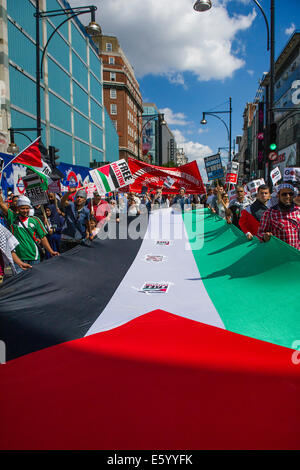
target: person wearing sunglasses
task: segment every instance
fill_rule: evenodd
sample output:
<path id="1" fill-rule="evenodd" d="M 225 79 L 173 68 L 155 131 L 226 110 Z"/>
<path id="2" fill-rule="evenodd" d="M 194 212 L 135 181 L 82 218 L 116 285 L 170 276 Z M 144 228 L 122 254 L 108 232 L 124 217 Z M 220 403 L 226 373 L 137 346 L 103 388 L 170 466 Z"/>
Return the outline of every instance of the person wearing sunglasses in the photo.
<path id="1" fill-rule="evenodd" d="M 298 194 L 298 190 L 288 183 L 282 183 L 277 188 L 278 203 L 273 207 L 265 212 L 261 220 L 257 235 L 260 240 L 264 242 L 269 241 L 272 236 L 276 237 L 297 249 L 300 250 L 300 208 L 294 204 L 294 197 Z"/>

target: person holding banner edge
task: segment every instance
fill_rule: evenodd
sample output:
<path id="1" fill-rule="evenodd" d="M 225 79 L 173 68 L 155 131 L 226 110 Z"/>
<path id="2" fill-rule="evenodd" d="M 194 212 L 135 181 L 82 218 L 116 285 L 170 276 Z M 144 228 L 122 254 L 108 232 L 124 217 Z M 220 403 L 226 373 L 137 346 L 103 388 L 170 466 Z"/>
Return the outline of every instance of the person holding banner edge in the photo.
<path id="1" fill-rule="evenodd" d="M 12 211 L 11 211 L 3 200 L 2 194 L 0 194 L 0 208 L 7 220 L 10 227 L 10 230 L 19 242 L 19 244 L 16 248 L 16 253 L 23 263 L 29 264 L 31 266 L 40 262 L 40 244 L 49 252 L 51 256 L 57 256 L 60 254 L 53 250 L 50 246 L 46 236 L 47 232 L 42 222 L 36 217 L 30 215 L 30 210 L 32 209 L 30 201 L 26 196 L 20 196 L 18 200 L 18 206 L 16 214 Z M 22 272 L 23 268 L 17 265 L 15 266 L 17 273 Z"/>

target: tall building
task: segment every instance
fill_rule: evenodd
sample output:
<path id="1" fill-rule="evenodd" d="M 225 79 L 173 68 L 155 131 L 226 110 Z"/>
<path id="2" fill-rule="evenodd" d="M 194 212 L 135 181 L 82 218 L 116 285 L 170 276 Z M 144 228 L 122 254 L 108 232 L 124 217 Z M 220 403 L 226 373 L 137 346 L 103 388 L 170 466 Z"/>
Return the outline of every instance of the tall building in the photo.
<path id="1" fill-rule="evenodd" d="M 274 119 L 277 125 L 277 158 L 274 160 L 269 160 L 270 151 L 266 147 L 266 160 L 269 171 L 279 166 L 282 175 L 285 168 L 290 167 L 300 166 L 300 98 L 300 32 L 295 32 L 290 38 L 283 50 L 278 57 L 275 63 L 275 79 L 274 102 L 274 108 L 281 108 L 281 110 L 274 113 Z M 269 87 L 270 75 L 267 73 L 261 85 L 266 88 L 263 96 L 260 101 L 266 101 L 269 91 Z M 286 112 L 283 108 L 287 108 Z"/>
<path id="2" fill-rule="evenodd" d="M 142 122 L 142 100 L 138 82 L 135 77 L 134 71 L 119 43 L 118 39 L 114 36 L 109 36 L 103 35 L 95 41 L 98 43 L 100 57 L 102 58 L 103 70 L 104 104 L 110 117 L 111 118 L 119 136 L 119 159 L 123 158 L 127 159 L 129 157 L 138 158 L 141 153 L 141 139 L 139 133 Z"/>
<path id="3" fill-rule="evenodd" d="M 62 161 L 66 163 L 88 166 L 94 161 L 99 162 L 112 160 L 118 145 L 118 136 L 105 114 L 103 99 L 102 67 L 97 48 L 81 22 L 75 17 L 66 22 L 55 32 L 45 52 L 43 64 L 43 77 L 41 81 L 41 103 L 42 141 L 47 147 L 51 145 L 60 149 L 59 153 Z M 0 0 L 0 27 L 1 31 L 0 56 L 1 109 L 0 130 L 0 150 L 6 152 L 10 141 L 8 128 L 37 128 L 36 85 L 36 20 L 34 15 L 36 11 L 36 0 Z M 41 56 L 51 32 L 68 17 L 64 15 L 57 17 L 48 17 L 39 20 L 40 32 L 40 46 Z M 39 0 L 39 11 L 70 9 L 70 4 L 64 0 Z M 27 137 L 17 133 L 14 138 L 20 148 L 28 146 L 28 138 L 32 140 L 36 137 L 36 130 L 23 130 Z M 89 14 L 85 22 L 89 22 Z"/>

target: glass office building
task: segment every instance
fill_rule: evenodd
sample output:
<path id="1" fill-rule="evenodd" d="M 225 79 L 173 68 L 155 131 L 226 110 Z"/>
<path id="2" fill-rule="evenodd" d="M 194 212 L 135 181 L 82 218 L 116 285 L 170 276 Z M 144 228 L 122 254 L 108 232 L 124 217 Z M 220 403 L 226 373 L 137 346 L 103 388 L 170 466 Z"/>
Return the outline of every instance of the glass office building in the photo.
<path id="1" fill-rule="evenodd" d="M 47 146 L 52 145 L 59 148 L 60 161 L 89 167 L 92 161 L 100 162 L 119 159 L 115 150 L 118 145 L 118 136 L 105 113 L 103 101 L 102 67 L 97 48 L 78 18 L 74 18 L 62 25 L 55 33 L 48 45 L 43 62 L 43 77 L 41 81 L 41 101 L 42 141 Z M 5 152 L 9 143 L 8 128 L 36 128 L 36 20 L 34 15 L 36 6 L 35 0 L 0 0 L 1 11 L 0 24 L 2 40 L 0 59 L 1 103 L 0 138 L 1 151 Z M 39 19 L 40 41 L 40 57 L 52 31 L 67 17 L 66 15 Z M 39 0 L 40 11 L 46 11 L 71 8 L 66 0 Z M 28 139 L 19 133 L 14 139 L 20 148 L 28 145 Z M 24 131 L 32 140 L 36 137 L 36 131 Z M 86 19 L 86 25 L 90 20 L 90 14 L 80 16 Z"/>

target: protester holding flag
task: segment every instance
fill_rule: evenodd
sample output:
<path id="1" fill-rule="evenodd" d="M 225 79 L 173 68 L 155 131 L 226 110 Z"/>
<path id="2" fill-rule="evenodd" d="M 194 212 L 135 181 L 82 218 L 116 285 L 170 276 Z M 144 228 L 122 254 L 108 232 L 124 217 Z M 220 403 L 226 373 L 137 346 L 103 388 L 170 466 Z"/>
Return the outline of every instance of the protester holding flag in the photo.
<path id="1" fill-rule="evenodd" d="M 45 207 L 44 223 L 47 228 L 48 232 L 47 238 L 51 247 L 55 251 L 59 251 L 59 247 L 61 238 L 61 233 L 64 221 L 64 219 L 58 212 L 56 208 L 55 204 L 50 204 Z M 47 252 L 45 256 L 47 260 L 50 256 Z"/>
<path id="2" fill-rule="evenodd" d="M 62 231 L 60 246 L 60 252 L 63 253 L 84 242 L 89 237 L 90 233 L 89 219 L 90 217 L 90 211 L 86 205 L 87 194 L 85 190 L 78 190 L 76 197 L 75 202 L 69 201 L 70 192 L 65 193 L 61 200 L 61 205 L 65 215 L 65 219 Z"/>
<path id="3" fill-rule="evenodd" d="M 3 281 L 4 275 L 4 270 L 5 266 L 10 266 L 12 270 L 13 274 L 18 274 L 15 267 L 15 263 L 21 270 L 25 270 L 32 267 L 28 263 L 24 263 L 17 255 L 14 250 L 19 244 L 18 240 L 14 237 L 10 231 L 1 225 L 0 226 L 0 283 L 4 282 Z"/>
<path id="4" fill-rule="evenodd" d="M 261 220 L 257 235 L 260 240 L 265 242 L 269 241 L 272 236 L 276 237 L 297 249 L 300 250 L 300 208 L 294 204 L 293 199 L 298 193 L 297 189 L 290 184 L 284 183 L 277 186 L 278 204 L 265 212 Z"/>
<path id="5" fill-rule="evenodd" d="M 18 200 L 18 208 L 17 213 L 12 212 L 3 200 L 2 195 L 0 195 L 0 207 L 4 214 L 8 222 L 11 231 L 20 244 L 16 248 L 16 253 L 23 262 L 32 265 L 40 262 L 40 245 L 49 252 L 51 256 L 56 256 L 60 254 L 53 250 L 50 246 L 46 236 L 47 232 L 41 220 L 36 217 L 30 216 L 29 214 L 32 207 L 29 199 L 25 196 L 20 196 Z M 18 266 L 16 266 L 17 272 L 21 272 L 22 269 Z"/>
<path id="6" fill-rule="evenodd" d="M 152 204 L 153 204 L 153 208 L 159 208 L 164 207 L 165 203 L 165 198 L 162 194 L 162 189 L 160 188 L 158 188 L 155 193 L 153 197 Z"/>
<path id="7" fill-rule="evenodd" d="M 172 206 L 174 205 L 178 205 L 181 209 L 183 211 L 190 206 L 190 199 L 186 194 L 185 195 L 186 191 L 184 187 L 181 187 L 179 191 L 179 194 L 175 196 L 172 202 Z"/>
<path id="8" fill-rule="evenodd" d="M 241 216 L 239 223 L 241 229 L 245 234 L 248 240 L 252 240 L 253 236 L 256 236 L 259 226 L 260 221 L 265 211 L 268 209 L 267 204 L 270 198 L 270 189 L 266 184 L 259 186 L 256 200 L 252 204 L 248 206 L 242 211 Z"/>
<path id="9" fill-rule="evenodd" d="M 102 226 L 109 220 L 111 212 L 111 208 L 109 203 L 107 202 L 105 198 L 99 195 L 98 191 L 95 191 L 91 200 L 89 200 L 88 205 L 88 210 L 89 208 L 91 215 L 96 219 L 98 226 Z"/>
<path id="10" fill-rule="evenodd" d="M 219 216 L 224 219 L 226 218 L 226 210 L 228 209 L 229 205 L 229 199 L 228 195 L 225 191 L 219 190 L 217 196 L 217 201 L 216 208 L 217 206 L 217 211 L 216 211 Z"/>
<path id="11" fill-rule="evenodd" d="M 228 224 L 232 224 L 236 226 L 237 228 L 241 229 L 239 222 L 241 215 L 242 211 L 253 202 L 253 201 L 246 196 L 245 193 L 243 186 L 237 186 L 235 190 L 237 197 L 231 201 L 230 201 L 228 209 L 226 209 L 226 220 Z"/>

